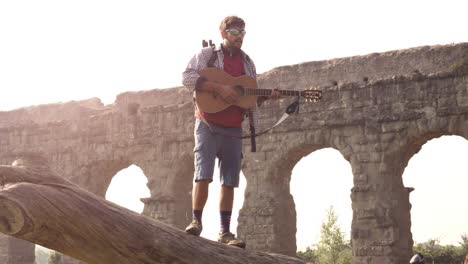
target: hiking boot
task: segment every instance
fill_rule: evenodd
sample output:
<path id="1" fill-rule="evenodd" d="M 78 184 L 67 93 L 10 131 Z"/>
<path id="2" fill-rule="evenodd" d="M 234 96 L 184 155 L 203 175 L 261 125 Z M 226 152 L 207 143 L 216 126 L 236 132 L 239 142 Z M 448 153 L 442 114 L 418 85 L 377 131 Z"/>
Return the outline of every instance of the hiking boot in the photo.
<path id="1" fill-rule="evenodd" d="M 195 220 L 193 220 L 185 230 L 185 232 L 186 232 L 193 235 L 198 236 L 199 236 L 202 231 L 203 228 L 201 223 L 199 221 Z"/>
<path id="2" fill-rule="evenodd" d="M 227 232 L 223 234 L 219 234 L 218 241 L 218 242 L 229 245 L 234 246 L 241 248 L 245 248 L 246 246 L 245 242 L 241 240 L 236 238 L 235 235 L 230 232 Z"/>

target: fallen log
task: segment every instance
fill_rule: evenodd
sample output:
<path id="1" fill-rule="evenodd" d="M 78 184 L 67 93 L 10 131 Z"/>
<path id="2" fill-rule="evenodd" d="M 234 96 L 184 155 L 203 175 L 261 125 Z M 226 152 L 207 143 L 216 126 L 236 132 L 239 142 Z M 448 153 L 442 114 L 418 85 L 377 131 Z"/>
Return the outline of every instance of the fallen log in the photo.
<path id="1" fill-rule="evenodd" d="M 107 201 L 56 175 L 50 168 L 46 159 L 36 154 L 25 154 L 20 158 L 15 160 L 11 166 L 0 165 L 0 232 L 47 247 L 91 264 L 118 263 L 141 263 L 150 264 L 157 263 L 212 264 L 279 263 L 289 264 L 304 263 L 299 259 L 287 256 L 233 247 L 190 235 L 180 230 Z"/>

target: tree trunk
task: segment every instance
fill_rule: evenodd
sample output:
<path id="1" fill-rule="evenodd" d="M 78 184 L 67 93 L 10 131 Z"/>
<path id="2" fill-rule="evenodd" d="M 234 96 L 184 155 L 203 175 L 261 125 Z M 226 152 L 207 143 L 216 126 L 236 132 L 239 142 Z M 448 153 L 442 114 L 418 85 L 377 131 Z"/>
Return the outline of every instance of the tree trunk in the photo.
<path id="1" fill-rule="evenodd" d="M 226 264 L 235 263 L 305 263 L 298 259 L 281 255 L 260 252 L 228 246 L 202 238 L 189 235 L 182 231 L 145 216 L 133 212 L 103 199 L 58 176 L 52 172 L 45 158 L 31 154 L 25 154 L 10 166 L 0 166 L 0 232 L 47 247 L 86 262 L 99 264 L 110 263 L 182 263 L 199 264 L 220 263 Z"/>

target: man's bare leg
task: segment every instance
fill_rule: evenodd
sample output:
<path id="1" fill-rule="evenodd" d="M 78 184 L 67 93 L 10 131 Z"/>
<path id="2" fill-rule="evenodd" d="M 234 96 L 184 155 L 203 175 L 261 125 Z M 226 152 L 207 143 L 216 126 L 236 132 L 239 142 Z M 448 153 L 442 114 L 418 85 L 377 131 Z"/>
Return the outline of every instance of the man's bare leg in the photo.
<path id="1" fill-rule="evenodd" d="M 208 197 L 209 185 L 210 182 L 207 180 L 200 180 L 195 183 L 193 187 L 192 194 L 192 209 L 195 210 L 203 210 L 206 203 Z"/>

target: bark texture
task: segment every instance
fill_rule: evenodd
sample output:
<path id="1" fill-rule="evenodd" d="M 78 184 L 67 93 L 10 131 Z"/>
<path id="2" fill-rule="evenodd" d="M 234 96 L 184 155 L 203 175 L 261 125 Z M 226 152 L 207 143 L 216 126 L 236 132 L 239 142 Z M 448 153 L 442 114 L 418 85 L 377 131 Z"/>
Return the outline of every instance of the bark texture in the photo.
<path id="1" fill-rule="evenodd" d="M 91 264 L 116 263 L 186 263 L 197 264 L 222 263 L 226 264 L 235 263 L 303 263 L 301 260 L 286 256 L 236 248 L 228 246 L 202 238 L 191 236 L 180 230 L 145 216 L 133 212 L 103 199 L 56 175 L 50 168 L 46 159 L 36 154 L 24 154 L 10 166 L 0 165 L 0 232 L 47 247 Z"/>

